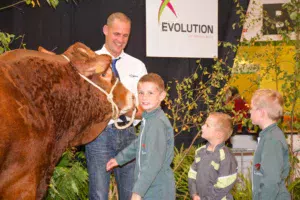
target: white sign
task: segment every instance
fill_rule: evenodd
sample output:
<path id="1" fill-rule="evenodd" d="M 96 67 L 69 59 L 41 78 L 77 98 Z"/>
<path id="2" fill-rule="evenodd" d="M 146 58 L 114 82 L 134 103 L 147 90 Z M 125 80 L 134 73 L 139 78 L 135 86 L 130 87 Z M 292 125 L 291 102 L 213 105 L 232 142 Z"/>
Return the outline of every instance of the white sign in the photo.
<path id="1" fill-rule="evenodd" d="M 150 57 L 176 57 L 199 58 L 212 58 L 218 56 L 218 0 L 146 0 L 146 54 Z"/>

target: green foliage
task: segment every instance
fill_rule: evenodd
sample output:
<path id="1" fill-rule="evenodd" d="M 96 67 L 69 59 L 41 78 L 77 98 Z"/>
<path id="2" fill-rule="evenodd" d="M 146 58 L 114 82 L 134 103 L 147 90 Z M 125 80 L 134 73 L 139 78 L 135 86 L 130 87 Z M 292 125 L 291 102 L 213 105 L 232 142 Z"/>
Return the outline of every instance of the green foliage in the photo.
<path id="1" fill-rule="evenodd" d="M 0 54 L 4 53 L 5 52 L 10 50 L 10 48 L 9 47 L 12 42 L 15 38 L 15 35 L 7 33 L 1 32 L 0 33 Z"/>
<path id="2" fill-rule="evenodd" d="M 181 200 L 190 199 L 188 187 L 188 182 L 187 175 L 191 165 L 194 160 L 194 154 L 196 149 L 193 145 L 190 149 L 184 149 L 183 146 L 179 149 L 175 148 L 174 151 L 174 157 L 173 164 L 175 169 L 176 167 L 176 170 L 174 170 L 174 174 L 176 183 L 176 198 L 177 200 Z"/>
<path id="3" fill-rule="evenodd" d="M 40 0 L 21 0 L 17 2 L 3 7 L 0 7 L 0 11 L 3 10 L 7 9 L 8 8 L 15 7 L 16 5 L 26 3 L 26 5 L 28 5 L 34 8 L 34 7 L 38 6 L 38 7 L 42 6 L 40 4 Z M 46 0 L 46 1 L 50 7 L 51 6 L 52 8 L 56 8 L 61 0 Z M 77 4 L 77 1 L 76 0 L 72 0 L 73 3 L 76 4 Z M 69 0 L 64 0 L 67 2 L 69 2 Z"/>
<path id="4" fill-rule="evenodd" d="M 235 200 L 252 200 L 252 184 L 250 179 L 250 175 L 251 173 L 249 168 L 248 171 L 248 176 L 245 175 L 241 173 L 238 174 L 238 179 L 235 185 L 231 191 L 231 193 L 233 196 Z"/>
<path id="5" fill-rule="evenodd" d="M 87 170 L 85 166 L 85 158 L 84 153 L 80 151 L 76 153 L 75 149 L 71 149 L 73 150 L 66 151 L 63 155 L 59 163 L 56 167 L 52 176 L 49 187 L 48 194 L 46 198 L 48 200 L 72 200 L 76 199 L 87 200 L 88 192 L 88 175 Z"/>
<path id="6" fill-rule="evenodd" d="M 24 44 L 23 41 L 24 35 L 19 36 L 17 37 L 13 34 L 11 34 L 3 32 L 0 31 L 0 55 L 5 52 L 11 50 L 10 46 L 11 46 L 13 42 L 18 41 L 16 40 L 21 39 L 20 43 L 19 48 L 25 48 L 26 46 L 25 42 Z"/>
<path id="7" fill-rule="evenodd" d="M 219 110 L 223 110 L 224 104 L 223 105 L 225 94 L 225 88 L 223 87 L 223 83 L 228 81 L 230 77 L 230 66 L 225 66 L 224 68 L 225 63 L 221 60 L 217 60 L 215 65 L 212 66 L 212 69 L 198 65 L 198 69 L 189 77 L 184 78 L 182 81 L 175 80 L 175 85 L 177 96 L 172 100 L 168 94 L 165 100 L 165 103 L 168 109 L 168 116 L 172 123 L 174 129 L 177 135 L 183 132 L 188 131 L 193 128 L 200 130 L 203 123 L 208 113 L 214 111 Z M 197 106 L 201 105 L 207 109 L 203 110 Z M 169 83 L 167 89 L 170 90 L 172 83 Z"/>
<path id="8" fill-rule="evenodd" d="M 292 198 L 296 200 L 300 200 L 300 170 L 299 166 L 300 162 L 297 156 L 298 152 L 299 154 L 300 149 L 299 149 L 294 152 L 290 151 L 289 153 L 290 165 L 291 165 L 289 177 L 287 178 L 286 183 L 288 191 L 291 193 Z"/>
<path id="9" fill-rule="evenodd" d="M 119 199 L 118 196 L 117 184 L 113 173 L 110 178 L 109 194 L 108 196 L 109 200 L 117 200 Z"/>
<path id="10" fill-rule="evenodd" d="M 59 3 L 59 0 L 47 0 L 48 4 L 54 8 L 56 8 Z"/>
<path id="11" fill-rule="evenodd" d="M 295 181 L 294 181 L 288 186 L 288 190 L 291 194 L 294 200 L 300 200 L 300 178 L 296 178 Z"/>

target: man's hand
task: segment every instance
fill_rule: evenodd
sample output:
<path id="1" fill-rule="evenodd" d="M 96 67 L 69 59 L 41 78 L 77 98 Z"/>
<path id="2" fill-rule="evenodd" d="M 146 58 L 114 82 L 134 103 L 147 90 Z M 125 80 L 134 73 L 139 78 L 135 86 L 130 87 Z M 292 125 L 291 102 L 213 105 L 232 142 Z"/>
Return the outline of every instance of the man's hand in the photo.
<path id="1" fill-rule="evenodd" d="M 114 167 L 118 166 L 118 164 L 116 160 L 117 159 L 112 158 L 114 159 L 110 159 L 107 163 L 106 166 L 106 170 L 109 171 L 113 169 Z"/>
<path id="2" fill-rule="evenodd" d="M 196 193 L 194 196 L 193 194 L 193 200 L 201 200 L 200 197 L 200 195 L 199 197 Z"/>
<path id="3" fill-rule="evenodd" d="M 142 200 L 141 196 L 136 193 L 132 193 L 132 197 L 131 200 Z"/>

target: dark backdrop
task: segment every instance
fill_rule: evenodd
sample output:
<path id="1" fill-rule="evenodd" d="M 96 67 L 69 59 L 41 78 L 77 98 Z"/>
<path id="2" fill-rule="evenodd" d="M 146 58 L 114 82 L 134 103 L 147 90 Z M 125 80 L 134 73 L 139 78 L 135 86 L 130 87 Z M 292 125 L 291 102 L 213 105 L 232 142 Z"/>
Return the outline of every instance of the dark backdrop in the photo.
<path id="1" fill-rule="evenodd" d="M 102 32 L 102 27 L 106 22 L 106 18 L 113 12 L 119 11 L 123 12 L 131 18 L 132 22 L 131 36 L 127 47 L 126 52 L 138 58 L 144 62 L 149 72 L 154 72 L 160 74 L 166 82 L 176 79 L 180 80 L 185 77 L 190 75 L 197 68 L 196 59 L 180 58 L 154 58 L 146 57 L 146 39 L 145 10 L 145 0 L 82 0 L 77 2 L 77 5 L 61 1 L 56 9 L 49 7 L 45 0 L 40 0 L 41 7 L 32 8 L 23 4 L 7 9 L 0 11 L 0 31 L 11 33 L 18 35 L 25 35 L 24 40 L 27 49 L 37 49 L 38 46 L 42 46 L 49 50 L 53 50 L 57 53 L 62 53 L 69 46 L 77 41 L 83 42 L 93 50 L 97 50 L 101 48 L 104 42 L 104 36 Z M 232 30 L 232 24 L 239 21 L 239 16 L 236 15 L 234 0 L 219 0 L 219 7 L 218 14 L 219 24 L 218 33 L 219 41 L 227 41 L 236 44 L 241 34 L 241 28 L 237 27 Z M 191 141 L 195 133 L 180 135 L 176 137 L 175 142 L 177 146 L 183 144 L 188 145 Z M 229 52 L 228 66 L 232 66 L 235 54 L 228 51 L 225 48 L 219 47 L 219 57 L 224 58 Z M 213 59 L 201 59 L 201 64 L 210 68 L 213 63 Z M 5 0 L 1 0 L 0 7 L 11 4 L 18 1 Z M 250 0 L 239 0 L 240 5 L 246 10 Z M 13 48 L 18 48 L 19 43 L 15 43 Z M 171 96 L 174 95 L 174 91 L 171 91 Z"/>

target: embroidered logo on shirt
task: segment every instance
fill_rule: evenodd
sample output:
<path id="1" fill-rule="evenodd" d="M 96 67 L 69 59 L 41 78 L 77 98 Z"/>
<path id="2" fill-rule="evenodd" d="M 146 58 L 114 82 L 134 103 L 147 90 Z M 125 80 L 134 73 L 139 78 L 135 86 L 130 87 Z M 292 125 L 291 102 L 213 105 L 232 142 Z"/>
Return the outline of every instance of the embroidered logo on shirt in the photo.
<path id="1" fill-rule="evenodd" d="M 258 163 L 254 165 L 254 173 L 253 171 L 254 174 L 259 176 L 263 176 L 264 173 L 262 167 L 261 169 L 261 165 L 262 164 Z"/>
<path id="2" fill-rule="evenodd" d="M 258 163 L 254 165 L 255 168 L 258 172 L 260 169 L 261 165 L 262 164 Z"/>

